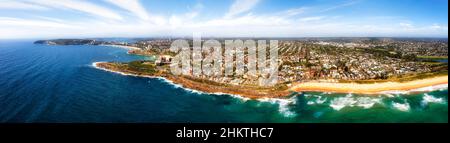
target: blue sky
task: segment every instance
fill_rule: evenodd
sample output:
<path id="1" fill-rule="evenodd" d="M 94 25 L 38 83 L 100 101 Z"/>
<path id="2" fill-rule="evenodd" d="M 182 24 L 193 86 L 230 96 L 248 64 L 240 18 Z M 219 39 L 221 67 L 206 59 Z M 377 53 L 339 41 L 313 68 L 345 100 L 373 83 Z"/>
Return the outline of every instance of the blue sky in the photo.
<path id="1" fill-rule="evenodd" d="M 78 38 L 101 37 L 139 37 L 162 36 L 190 36 L 194 33 L 202 34 L 202 36 L 225 37 L 348 37 L 448 37 L 448 0 L 0 0 L 0 39 L 41 38 Z"/>

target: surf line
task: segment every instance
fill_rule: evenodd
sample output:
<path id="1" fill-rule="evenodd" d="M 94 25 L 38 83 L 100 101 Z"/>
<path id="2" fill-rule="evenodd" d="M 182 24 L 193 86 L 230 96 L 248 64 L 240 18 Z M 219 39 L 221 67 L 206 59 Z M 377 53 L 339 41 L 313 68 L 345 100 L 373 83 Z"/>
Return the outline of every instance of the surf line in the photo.
<path id="1" fill-rule="evenodd" d="M 186 127 L 182 127 L 184 128 L 181 130 L 177 130 L 177 132 L 176 137 L 179 138 L 203 138 L 203 140 L 207 140 L 210 134 L 210 130 L 196 130 L 186 129 Z"/>

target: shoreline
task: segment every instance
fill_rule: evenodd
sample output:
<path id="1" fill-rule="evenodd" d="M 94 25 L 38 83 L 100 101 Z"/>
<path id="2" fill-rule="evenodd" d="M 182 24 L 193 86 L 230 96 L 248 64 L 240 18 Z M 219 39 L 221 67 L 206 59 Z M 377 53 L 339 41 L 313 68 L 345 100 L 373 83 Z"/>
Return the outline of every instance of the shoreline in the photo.
<path id="1" fill-rule="evenodd" d="M 369 95 L 373 95 L 391 93 L 413 93 L 431 91 L 436 90 L 432 87 L 441 87 L 439 88 L 446 87 L 443 85 L 447 85 L 446 88 L 448 88 L 448 75 L 444 76 L 440 76 L 429 78 L 411 81 L 405 82 L 387 82 L 368 84 L 346 83 L 317 82 L 312 82 L 298 83 L 289 88 L 293 91 L 300 92 L 323 92 L 344 93 L 349 93 Z"/>
<path id="2" fill-rule="evenodd" d="M 192 92 L 221 95 L 225 94 L 241 98 L 242 100 L 271 98 L 282 99 L 287 99 L 292 92 L 318 92 L 341 93 L 347 93 L 369 95 L 384 95 L 394 93 L 410 93 L 434 91 L 439 89 L 448 88 L 448 76 L 441 76 L 419 80 L 416 80 L 402 83 L 396 82 L 392 82 L 368 84 L 346 83 L 338 83 L 316 82 L 299 83 L 295 84 L 284 91 L 259 90 L 242 88 L 241 86 L 230 86 L 224 87 L 198 82 L 182 77 L 176 77 L 172 75 L 149 75 L 135 74 L 124 71 L 118 71 L 106 68 L 105 66 L 99 66 L 99 64 L 108 64 L 108 62 L 95 62 L 91 65 L 98 69 L 123 75 L 128 76 L 161 79 L 176 86 L 181 87 Z"/>
<path id="3" fill-rule="evenodd" d="M 192 92 L 209 94 L 220 95 L 229 95 L 241 99 L 245 101 L 253 99 L 257 100 L 267 98 L 275 98 L 281 100 L 285 100 L 283 99 L 289 100 L 285 97 L 289 97 L 289 93 L 284 91 L 280 93 L 264 93 L 256 92 L 252 90 L 244 89 L 237 87 L 228 87 L 220 89 L 220 87 L 207 84 L 193 81 L 182 77 L 168 76 L 140 75 L 131 73 L 127 73 L 123 71 L 112 70 L 98 65 L 101 64 L 106 64 L 109 62 L 95 62 L 91 64 L 94 68 L 109 72 L 110 72 L 126 76 L 140 77 L 147 78 L 151 78 L 165 80 L 163 81 L 178 87 L 180 87 L 188 91 Z M 231 90 L 236 88 L 238 91 Z"/>
<path id="4" fill-rule="evenodd" d="M 142 50 L 140 48 L 131 46 L 117 45 L 100 45 L 103 46 L 108 46 L 121 48 L 135 50 Z"/>

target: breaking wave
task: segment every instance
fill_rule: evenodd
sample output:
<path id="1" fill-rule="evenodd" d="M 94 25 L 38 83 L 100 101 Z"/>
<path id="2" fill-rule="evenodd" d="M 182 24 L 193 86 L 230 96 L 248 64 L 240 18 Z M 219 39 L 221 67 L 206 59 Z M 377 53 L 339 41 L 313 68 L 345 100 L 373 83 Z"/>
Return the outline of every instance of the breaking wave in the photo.
<path id="1" fill-rule="evenodd" d="M 383 98 L 391 98 L 398 97 L 402 95 L 409 94 L 412 92 L 426 92 L 440 90 L 444 90 L 448 89 L 448 84 L 443 84 L 441 85 L 432 86 L 406 91 L 388 91 L 384 92 L 377 97 L 373 97 L 355 96 L 352 94 L 348 94 L 343 97 L 331 97 L 333 93 L 329 92 L 330 93 L 324 92 L 319 95 L 310 94 L 306 94 L 302 95 L 307 99 L 306 105 L 319 105 L 326 104 L 337 112 L 345 108 L 350 107 L 357 107 L 365 109 L 369 109 L 378 104 L 384 105 Z M 179 84 L 173 82 L 162 77 L 140 76 L 110 70 L 98 67 L 97 64 L 101 62 L 92 63 L 92 67 L 106 71 L 115 73 L 126 76 L 142 77 L 149 78 L 157 79 L 163 82 L 167 83 L 175 88 L 179 88 L 191 93 L 200 94 L 220 95 L 224 95 L 229 96 L 233 98 L 239 99 L 245 102 L 252 99 L 237 95 L 230 94 L 217 92 L 218 93 L 209 93 L 197 90 L 186 88 Z M 263 102 L 267 102 L 273 104 L 277 104 L 279 112 L 286 117 L 293 117 L 297 116 L 295 111 L 290 110 L 292 105 L 296 104 L 296 96 L 287 99 L 273 98 L 266 98 L 256 99 L 256 101 Z M 442 104 L 446 103 L 445 99 L 436 97 L 425 93 L 422 98 L 421 105 L 425 106 L 431 103 L 435 103 Z M 397 110 L 406 112 L 410 110 L 411 106 L 405 98 L 403 102 L 391 102 L 392 108 Z M 314 116 L 320 116 L 325 113 L 317 113 L 319 114 Z"/>
<path id="2" fill-rule="evenodd" d="M 372 107 L 376 104 L 379 103 L 377 104 L 382 104 L 382 100 L 381 98 L 377 98 L 363 97 L 359 97 L 361 98 L 357 98 L 357 105 L 355 106 L 361 107 L 365 109 L 371 108 Z"/>
<path id="3" fill-rule="evenodd" d="M 393 91 L 387 91 L 381 92 L 381 94 L 390 95 L 394 94 L 397 95 L 403 95 L 412 93 L 417 92 L 425 92 L 438 91 L 436 90 L 442 91 L 448 89 L 448 84 L 442 84 L 438 85 L 431 86 L 415 89 L 404 91 L 399 90 Z"/>
<path id="4" fill-rule="evenodd" d="M 353 97 L 353 95 L 351 94 L 349 94 L 344 97 L 339 97 L 332 100 L 331 101 L 329 106 L 335 110 L 338 111 L 346 107 L 360 107 L 366 109 L 373 107 L 376 104 L 383 104 L 382 102 L 382 98 L 366 97 Z"/>
<path id="5" fill-rule="evenodd" d="M 179 88 L 189 92 L 191 93 L 200 94 L 204 94 L 221 95 L 225 95 L 242 100 L 243 101 L 247 101 L 251 99 L 249 98 L 247 98 L 239 95 L 223 93 L 219 92 L 210 93 L 192 89 L 183 87 L 181 84 L 177 84 L 171 81 L 161 77 L 158 77 L 156 78 L 171 85 L 175 87 L 175 88 Z"/>
<path id="6" fill-rule="evenodd" d="M 263 102 L 267 102 L 273 104 L 278 104 L 279 106 L 279 112 L 283 114 L 286 117 L 295 117 L 296 115 L 296 113 L 295 112 L 290 110 L 289 106 L 295 104 L 296 104 L 296 100 L 295 96 L 288 99 L 269 98 L 265 98 L 257 99 L 258 101 Z"/>
<path id="7" fill-rule="evenodd" d="M 395 109 L 406 112 L 410 110 L 410 105 L 407 101 L 405 98 L 404 103 L 392 102 L 392 105 Z"/>
<path id="8" fill-rule="evenodd" d="M 423 99 L 421 103 L 422 103 L 422 106 L 428 105 L 430 103 L 437 103 L 441 104 L 445 103 L 445 102 L 443 98 L 438 98 L 433 96 L 426 93 L 425 93 L 423 97 Z"/>
<path id="9" fill-rule="evenodd" d="M 328 98 L 327 97 L 323 98 L 323 96 L 314 95 L 312 96 L 316 98 L 311 100 L 313 101 L 308 101 L 307 103 L 308 105 L 323 104 L 327 101 Z M 305 93 L 305 97 L 310 97 L 313 95 L 306 96 L 306 95 Z"/>
<path id="10" fill-rule="evenodd" d="M 104 68 L 98 67 L 97 64 L 102 62 L 94 62 L 93 64 L 92 62 L 92 67 L 102 70 L 110 72 L 115 73 L 126 76 L 141 77 L 148 78 L 157 79 L 163 82 L 167 83 L 175 88 L 179 88 L 189 92 L 192 93 L 201 94 L 205 94 L 222 95 L 226 95 L 246 101 L 250 100 L 251 99 L 238 95 L 229 94 L 223 93 L 218 92 L 216 93 L 209 93 L 197 90 L 186 88 L 185 88 L 180 84 L 175 83 L 172 81 L 162 77 L 148 76 L 137 75 L 120 72 L 115 71 L 106 69 Z"/>
<path id="11" fill-rule="evenodd" d="M 420 88 L 412 90 L 409 91 L 413 92 L 429 92 L 438 90 L 442 91 L 443 90 L 448 89 L 448 84 L 442 84 L 438 85 L 432 86 Z"/>

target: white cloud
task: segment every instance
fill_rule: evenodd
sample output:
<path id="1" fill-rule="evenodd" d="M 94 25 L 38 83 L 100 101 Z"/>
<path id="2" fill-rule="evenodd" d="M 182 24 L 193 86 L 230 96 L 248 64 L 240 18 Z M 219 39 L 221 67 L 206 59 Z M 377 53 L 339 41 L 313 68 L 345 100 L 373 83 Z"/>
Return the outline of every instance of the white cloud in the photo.
<path id="1" fill-rule="evenodd" d="M 448 31 L 448 26 L 446 26 L 438 24 L 434 24 L 428 27 L 433 30 L 443 30 Z"/>
<path id="2" fill-rule="evenodd" d="M 300 21 L 303 22 L 316 21 L 321 20 L 325 18 L 325 16 L 315 16 L 313 17 L 309 17 L 301 18 Z"/>
<path id="3" fill-rule="evenodd" d="M 4 17 L 0 17 L 0 39 L 5 39 L 26 38 L 49 37 L 55 37 L 64 36 L 66 32 L 68 34 L 72 34 L 76 31 L 81 31 L 85 28 L 83 27 L 72 24 L 70 24 L 59 22 L 44 20 L 33 20 L 16 18 Z"/>
<path id="4" fill-rule="evenodd" d="M 399 23 L 399 25 L 403 28 L 410 29 L 415 27 L 410 23 Z"/>
<path id="5" fill-rule="evenodd" d="M 115 5 L 130 12 L 134 14 L 138 17 L 143 20 L 149 20 L 150 16 L 148 14 L 146 10 L 141 4 L 139 1 L 140 0 L 104 0 Z"/>
<path id="6" fill-rule="evenodd" d="M 323 10 L 320 12 L 326 12 L 342 8 L 346 7 L 351 6 L 360 2 L 362 1 L 360 0 L 351 0 L 345 3 L 330 7 Z"/>
<path id="7" fill-rule="evenodd" d="M 224 18 L 214 19 L 206 21 L 201 22 L 197 22 L 192 26 L 197 27 L 207 27 L 211 28 L 212 27 L 216 27 L 220 29 L 222 27 L 236 27 L 236 30 L 233 31 L 240 31 L 238 30 L 239 28 L 237 27 L 250 27 L 255 26 L 259 27 L 264 26 L 278 26 L 289 25 L 291 21 L 285 17 L 281 17 L 277 15 L 267 15 L 257 16 L 250 14 L 242 16 L 231 18 Z"/>
<path id="8" fill-rule="evenodd" d="M 188 6 L 189 11 L 185 13 L 179 14 L 175 14 L 171 15 L 169 19 L 168 18 L 169 26 L 173 29 L 175 29 L 184 26 L 182 25 L 187 25 L 195 23 L 193 20 L 199 15 L 204 7 L 202 3 L 196 3 L 192 8 Z"/>
<path id="9" fill-rule="evenodd" d="M 30 2 L 35 3 L 35 4 L 50 7 L 60 9 L 68 9 L 78 11 L 92 15 L 115 20 L 121 20 L 123 19 L 120 15 L 113 11 L 104 7 L 99 6 L 94 4 L 87 1 L 79 0 L 30 0 Z"/>
<path id="10" fill-rule="evenodd" d="M 283 16 L 289 16 L 287 17 L 294 16 L 304 13 L 307 8 L 303 7 L 299 8 L 291 9 L 284 11 L 279 14 Z"/>
<path id="11" fill-rule="evenodd" d="M 0 39 L 15 37 L 18 38 L 68 38 L 99 37 L 136 37 L 159 36 L 189 36 L 193 33 L 201 33 L 205 36 L 220 37 L 222 36 L 231 37 L 306 37 L 310 36 L 317 37 L 331 37 L 386 36 L 445 36 L 449 33 L 446 25 L 441 25 L 437 24 L 422 26 L 415 26 L 409 29 L 402 28 L 401 25 L 393 23 L 361 23 L 357 21 L 324 22 L 324 20 L 319 20 L 313 23 L 303 22 L 282 17 L 272 16 L 264 16 L 246 15 L 232 19 L 224 18 L 214 19 L 202 21 L 189 20 L 180 16 L 175 16 L 167 18 L 160 17 L 168 23 L 159 25 L 150 22 L 136 23 L 131 23 L 108 21 L 86 21 L 82 23 L 73 23 L 67 24 L 63 22 L 54 22 L 42 20 L 31 20 L 0 18 Z"/>
<path id="12" fill-rule="evenodd" d="M 188 18 L 191 19 L 196 17 L 200 14 L 201 10 L 205 7 L 204 6 L 202 3 L 198 3 L 191 9 L 189 6 L 188 10 L 189 8 L 191 11 L 187 13 L 183 14 Z"/>
<path id="13" fill-rule="evenodd" d="M 42 27 L 61 28 L 80 28 L 80 27 L 68 24 L 57 22 L 50 21 L 46 20 L 32 20 L 15 18 L 5 17 L 0 17 L 0 25 L 5 26 L 12 26 L 19 27 L 23 26 L 26 27 Z"/>
<path id="14" fill-rule="evenodd" d="M 0 9 L 8 9 L 13 10 L 11 9 L 26 10 L 48 10 L 48 8 L 42 6 L 36 5 L 35 5 L 28 3 L 20 1 L 12 1 L 8 0 L 6 1 L 2 1 L 0 5 Z"/>
<path id="15" fill-rule="evenodd" d="M 225 17 L 229 18 L 242 13 L 246 12 L 250 10 L 255 6 L 257 5 L 257 3 L 261 0 L 235 0 L 233 4 L 231 6 L 229 10 L 225 15 Z"/>
<path id="16" fill-rule="evenodd" d="M 82 21 L 74 19 L 56 19 L 50 16 L 36 14 L 26 19 L 5 17 L 0 14 L 0 39 L 11 38 L 73 38 L 96 37 L 134 37 L 157 36 L 189 36 L 193 33 L 202 33 L 206 36 L 249 37 L 306 37 L 311 36 L 324 37 L 344 36 L 348 37 L 359 36 L 448 36 L 448 26 L 445 24 L 413 25 L 411 21 L 397 21 L 394 19 L 385 20 L 380 22 L 380 19 L 369 20 L 358 18 L 350 18 L 343 16 L 337 16 L 329 15 L 325 16 L 315 15 L 305 7 L 297 8 L 265 14 L 261 14 L 255 15 L 247 12 L 255 6 L 258 0 L 253 0 L 253 2 L 237 1 L 231 6 L 227 16 L 207 19 L 202 19 L 196 18 L 201 14 L 203 6 L 199 3 L 188 9 L 185 13 L 181 13 L 168 15 L 160 15 L 148 14 L 145 9 L 137 10 L 141 6 L 137 0 L 133 0 L 136 4 L 118 4 L 124 1 L 107 0 L 135 15 L 141 19 L 136 22 L 122 21 L 122 17 L 114 11 L 83 0 L 42 0 L 28 1 L 22 0 L 26 3 L 31 3 L 35 5 L 50 9 L 50 8 L 81 12 L 105 18 L 105 19 L 100 18 L 86 19 Z M 232 9 L 241 9 L 233 13 Z M 248 4 L 239 5 L 246 2 Z M 348 6 L 349 4 L 340 6 Z"/>

